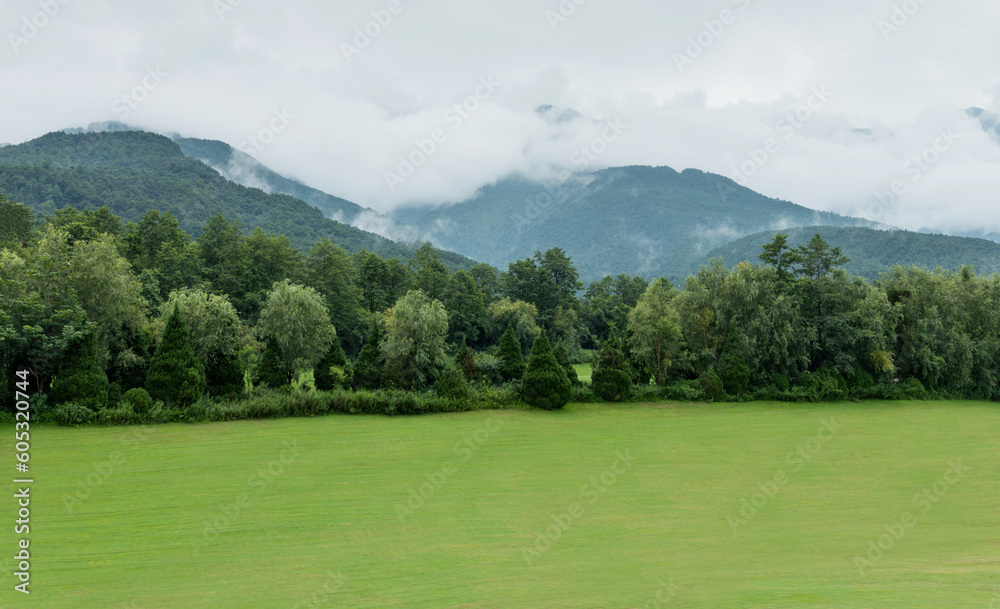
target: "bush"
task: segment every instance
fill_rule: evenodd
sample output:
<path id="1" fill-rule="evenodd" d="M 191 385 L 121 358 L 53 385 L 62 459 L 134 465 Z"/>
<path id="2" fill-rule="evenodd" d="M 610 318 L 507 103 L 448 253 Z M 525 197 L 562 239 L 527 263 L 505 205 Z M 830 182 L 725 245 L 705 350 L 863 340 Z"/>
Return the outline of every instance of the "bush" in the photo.
<path id="1" fill-rule="evenodd" d="M 509 327 L 503 335 L 500 342 L 498 356 L 501 361 L 500 374 L 504 381 L 510 381 L 523 378 L 526 368 L 521 350 L 521 345 L 516 338 L 513 327 Z"/>
<path id="2" fill-rule="evenodd" d="M 713 402 L 724 402 L 728 397 L 724 389 L 722 381 L 714 370 L 709 370 L 700 377 L 699 381 L 701 390 L 706 401 Z"/>
<path id="3" fill-rule="evenodd" d="M 100 411 L 93 417 L 92 422 L 98 425 L 112 426 L 121 425 L 129 425 L 141 423 L 143 419 L 142 415 L 134 411 L 133 407 L 130 403 L 122 401 L 116 407 Z"/>
<path id="4" fill-rule="evenodd" d="M 60 404 L 51 410 L 48 416 L 49 420 L 59 425 L 68 426 L 75 426 L 84 425 L 90 422 L 94 416 L 94 411 L 84 406 L 78 402 L 73 401 Z"/>
<path id="5" fill-rule="evenodd" d="M 51 386 L 50 396 L 54 403 L 77 402 L 80 407 L 94 411 L 104 408 L 108 405 L 109 389 L 108 378 L 98 364 L 96 356 L 96 338 L 92 335 L 75 341 L 71 344 L 59 366 L 57 375 Z"/>
<path id="6" fill-rule="evenodd" d="M 434 385 L 434 392 L 441 397 L 459 400 L 468 401 L 470 393 L 468 382 L 463 372 L 455 367 L 450 367 Z"/>
<path id="7" fill-rule="evenodd" d="M 142 388 L 134 388 L 125 393 L 120 402 L 122 404 L 129 404 L 134 412 L 141 414 L 147 413 L 151 411 L 154 405 L 154 401 L 148 392 Z"/>
<path id="8" fill-rule="evenodd" d="M 153 400 L 162 400 L 169 406 L 187 406 L 198 401 L 204 393 L 206 386 L 205 374 L 201 364 L 189 343 L 187 328 L 176 306 L 167 322 L 161 342 L 157 349 L 146 377 L 146 388 Z"/>
<path id="9" fill-rule="evenodd" d="M 548 338 L 545 332 L 541 332 L 534 343 L 523 379 L 522 388 L 522 396 L 525 401 L 532 406 L 546 410 L 554 410 L 561 409 L 569 401 L 572 387 L 564 369 L 558 363 L 551 349 Z"/>
<path id="10" fill-rule="evenodd" d="M 631 396 L 633 376 L 626 361 L 617 338 L 612 336 L 602 347 L 599 358 L 592 373 L 591 381 L 593 392 L 604 401 L 611 402 L 619 402 L 628 400 Z"/>
<path id="11" fill-rule="evenodd" d="M 473 357 L 473 361 L 475 368 L 475 377 L 481 383 L 491 385 L 499 384 L 504 382 L 501 372 L 502 362 L 499 357 L 488 353 L 475 353 Z"/>
<path id="12" fill-rule="evenodd" d="M 771 376 L 771 382 L 776 389 L 781 392 L 786 392 L 790 390 L 791 386 L 788 376 L 780 373 L 776 373 Z"/>

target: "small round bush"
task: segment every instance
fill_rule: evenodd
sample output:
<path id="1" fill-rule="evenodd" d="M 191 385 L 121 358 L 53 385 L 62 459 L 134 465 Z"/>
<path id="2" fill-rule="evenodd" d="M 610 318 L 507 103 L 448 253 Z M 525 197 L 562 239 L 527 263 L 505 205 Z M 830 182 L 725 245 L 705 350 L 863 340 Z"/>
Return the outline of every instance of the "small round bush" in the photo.
<path id="1" fill-rule="evenodd" d="M 144 414 L 148 412 L 152 409 L 154 402 L 149 393 L 143 388 L 134 388 L 127 391 L 121 399 L 121 403 L 126 403 L 131 405 L 133 411 L 138 414 Z"/>
<path id="2" fill-rule="evenodd" d="M 469 386 L 464 374 L 459 369 L 452 367 L 434 384 L 434 392 L 440 397 L 463 400 L 469 400 Z"/>

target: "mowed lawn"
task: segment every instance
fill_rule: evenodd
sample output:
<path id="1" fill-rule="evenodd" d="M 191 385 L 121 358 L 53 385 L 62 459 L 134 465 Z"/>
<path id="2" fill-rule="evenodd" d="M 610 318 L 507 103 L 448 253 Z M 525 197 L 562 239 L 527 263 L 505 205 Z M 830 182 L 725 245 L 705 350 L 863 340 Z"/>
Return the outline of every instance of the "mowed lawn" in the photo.
<path id="1" fill-rule="evenodd" d="M 1000 592 L 1000 405 L 976 402 L 800 405 L 571 405 L 561 412 L 513 411 L 399 418 L 331 416 L 323 418 L 137 428 L 35 428 L 32 433 L 31 599 L 13 592 L 14 578 L 0 572 L 0 607 L 73 609 L 390 607 L 409 608 L 642 608 L 646 607 L 987 609 Z M 1 507 L 0 557 L 14 556 L 14 504 L 9 492 Z M 0 444 L 13 472 L 13 428 L 6 426 Z M 870 542 L 888 547 L 861 570 L 855 559 L 869 553 Z M 916 498 L 927 488 L 933 500 Z"/>

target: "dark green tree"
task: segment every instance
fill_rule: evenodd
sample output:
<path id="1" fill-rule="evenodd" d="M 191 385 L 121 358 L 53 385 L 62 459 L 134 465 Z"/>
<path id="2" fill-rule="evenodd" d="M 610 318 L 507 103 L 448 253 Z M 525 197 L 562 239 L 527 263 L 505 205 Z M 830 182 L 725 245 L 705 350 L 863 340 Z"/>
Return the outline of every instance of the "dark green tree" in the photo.
<path id="1" fill-rule="evenodd" d="M 449 365 L 442 376 L 434 385 L 434 392 L 441 397 L 468 401 L 470 393 L 468 382 L 465 375 L 459 368 Z"/>
<path id="2" fill-rule="evenodd" d="M 352 382 L 353 372 L 348 364 L 346 356 L 338 338 L 335 338 L 329 349 L 323 358 L 317 365 L 313 372 L 317 390 L 328 391 L 338 388 L 350 388 Z"/>
<path id="3" fill-rule="evenodd" d="M 146 377 L 145 388 L 154 400 L 162 401 L 169 406 L 187 406 L 199 400 L 205 392 L 206 386 L 205 371 L 190 345 L 186 323 L 176 306 L 167 322 L 162 339 L 152 359 L 151 365 Z"/>
<path id="4" fill-rule="evenodd" d="M 268 339 L 258 368 L 258 383 L 265 384 L 272 388 L 279 388 L 290 384 L 293 373 L 282 354 L 280 346 L 274 337 Z"/>
<path id="5" fill-rule="evenodd" d="M 633 380 L 633 375 L 619 340 L 616 336 L 612 336 L 602 347 L 592 374 L 592 386 L 594 392 L 600 399 L 611 402 L 620 402 L 628 399 L 631 395 Z"/>
<path id="6" fill-rule="evenodd" d="M 381 325 L 376 318 L 373 323 L 368 337 L 368 341 L 362 349 L 355 364 L 352 383 L 355 389 L 376 389 L 380 387 L 385 363 L 380 346 L 383 336 Z"/>
<path id="7" fill-rule="evenodd" d="M 743 394 L 748 387 L 751 377 L 750 369 L 747 365 L 745 356 L 739 344 L 739 337 L 734 327 L 729 333 L 722 353 L 716 365 L 716 370 L 726 392 L 735 396 Z"/>
<path id="8" fill-rule="evenodd" d="M 14 244 L 19 246 L 29 240 L 34 227 L 34 215 L 28 206 L 8 200 L 6 196 L 0 194 L 0 246 L 7 244 Z"/>
<path id="9" fill-rule="evenodd" d="M 500 343 L 498 356 L 501 361 L 501 367 L 500 372 L 503 379 L 508 382 L 522 378 L 525 372 L 525 363 L 521 351 L 521 345 L 516 338 L 513 327 L 508 327 L 507 331 L 503 334 Z"/>
<path id="10" fill-rule="evenodd" d="M 52 384 L 50 398 L 56 404 L 74 401 L 92 410 L 100 410 L 108 405 L 109 382 L 105 373 L 99 366 L 96 353 L 97 345 L 96 337 L 92 334 L 72 342 L 59 367 L 57 375 Z"/>
<path id="11" fill-rule="evenodd" d="M 770 242 L 762 246 L 764 251 L 758 256 L 766 265 L 773 266 L 777 271 L 779 281 L 788 281 L 791 276 L 790 268 L 798 262 L 798 254 L 788 246 L 788 236 L 780 233 L 775 235 L 774 239 Z"/>
<path id="12" fill-rule="evenodd" d="M 522 390 L 522 398 L 529 404 L 535 407 L 546 410 L 559 410 L 569 402 L 572 390 L 570 381 L 563 368 L 556 359 L 545 332 L 541 332 L 534 343 L 523 379 Z"/>

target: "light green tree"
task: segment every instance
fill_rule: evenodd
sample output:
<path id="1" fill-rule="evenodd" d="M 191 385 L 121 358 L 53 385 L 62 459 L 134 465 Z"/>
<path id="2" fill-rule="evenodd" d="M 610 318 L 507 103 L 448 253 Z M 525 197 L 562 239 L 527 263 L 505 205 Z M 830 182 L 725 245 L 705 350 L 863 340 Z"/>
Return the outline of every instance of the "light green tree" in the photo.
<path id="1" fill-rule="evenodd" d="M 661 278 L 656 280 L 639 299 L 637 305 L 628 315 L 629 345 L 633 358 L 652 372 L 656 383 L 662 385 L 666 380 L 668 370 L 681 340 L 680 317 L 671 305 L 677 293 L 669 281 Z"/>
<path id="2" fill-rule="evenodd" d="M 258 330 L 266 338 L 273 338 L 280 349 L 286 364 L 291 370 L 304 371 L 314 368 L 330 347 L 336 335 L 335 329 L 329 318 L 329 313 L 321 295 L 311 288 L 293 284 L 288 280 L 274 283 L 261 312 Z"/>
<path id="3" fill-rule="evenodd" d="M 448 314 L 441 302 L 430 300 L 421 290 L 409 291 L 386 314 L 386 332 L 382 344 L 382 351 L 386 360 L 386 367 L 396 378 L 392 379 L 410 389 L 421 389 L 434 383 L 447 366 L 448 358 L 445 351 L 446 339 L 448 332 Z"/>

